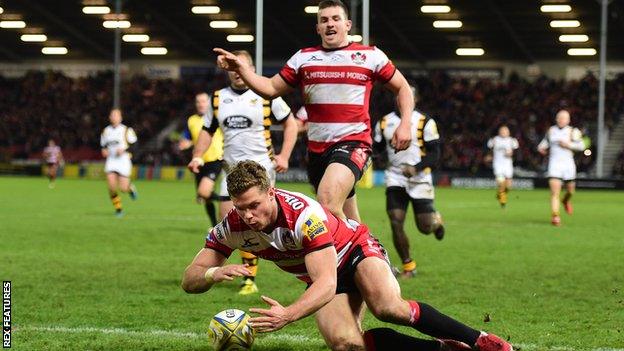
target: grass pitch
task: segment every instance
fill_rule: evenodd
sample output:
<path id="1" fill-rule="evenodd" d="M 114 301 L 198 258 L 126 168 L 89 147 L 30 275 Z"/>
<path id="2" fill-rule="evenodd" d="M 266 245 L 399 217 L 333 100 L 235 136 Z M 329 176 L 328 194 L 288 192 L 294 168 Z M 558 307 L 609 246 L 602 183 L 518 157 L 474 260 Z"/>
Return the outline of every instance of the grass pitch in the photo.
<path id="1" fill-rule="evenodd" d="M 17 350 L 209 350 L 205 331 L 211 316 L 226 308 L 246 309 L 263 305 L 258 296 L 242 297 L 237 294 L 238 282 L 221 284 L 203 295 L 187 295 L 179 288 L 182 271 L 202 245 L 208 223 L 201 206 L 194 204 L 193 184 L 173 182 L 138 182 L 140 198 L 135 202 L 124 196 L 125 218 L 115 219 L 104 181 L 60 180 L 56 189 L 49 190 L 44 178 L 0 178 L 0 277 L 12 281 L 13 348 Z M 446 220 L 447 236 L 442 242 L 417 233 L 410 214 L 407 228 L 419 273 L 416 279 L 401 281 L 404 296 L 426 302 L 476 328 L 488 330 L 507 338 L 524 350 L 624 350 L 624 192 L 581 191 L 574 197 L 575 215 L 563 215 L 563 226 L 557 229 L 549 224 L 548 193 L 543 190 L 511 192 L 507 210 L 501 210 L 494 198 L 494 191 L 476 190 L 437 189 L 436 205 Z M 256 350 L 319 350 L 326 349 L 311 317 L 268 335 L 260 335 L 254 345 Z M 362 217 L 388 249 L 394 262 L 398 262 L 389 231 L 383 188 L 358 191 Z M 266 261 L 262 261 L 258 281 L 261 292 L 285 304 L 293 301 L 304 289 L 304 285 Z M 384 326 L 369 314 L 365 319 L 365 328 Z M 302 184 L 285 184 L 286 189 L 309 192 L 309 186 Z M 417 335 L 416 331 L 401 327 L 401 331 Z M 234 254 L 231 261 L 240 262 Z"/>

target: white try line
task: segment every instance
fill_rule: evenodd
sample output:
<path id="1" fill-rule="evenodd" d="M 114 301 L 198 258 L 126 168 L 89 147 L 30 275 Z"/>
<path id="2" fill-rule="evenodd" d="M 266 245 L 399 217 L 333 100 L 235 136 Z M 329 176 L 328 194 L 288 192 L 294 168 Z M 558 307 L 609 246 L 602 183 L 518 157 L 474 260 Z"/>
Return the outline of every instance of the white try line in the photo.
<path id="1" fill-rule="evenodd" d="M 25 331 L 32 331 L 58 333 L 92 333 L 135 336 L 154 337 L 186 338 L 207 339 L 207 333 L 202 333 L 166 330 L 146 330 L 142 331 L 119 328 L 76 327 L 44 326 L 27 326 L 19 327 L 14 328 L 14 332 Z M 514 344 L 515 347 L 525 351 L 620 351 L 624 351 L 624 348 L 598 347 L 600 348 L 575 348 L 563 346 L 553 346 L 547 347 L 535 344 Z M 300 343 L 323 342 L 321 338 L 312 338 L 300 335 L 281 333 L 273 333 L 269 334 L 262 334 L 257 340 L 270 340 Z"/>
<path id="2" fill-rule="evenodd" d="M 207 332 L 205 333 L 165 330 L 131 330 L 120 328 L 75 327 L 45 326 L 18 326 L 14 328 L 14 332 L 18 333 L 21 331 L 32 331 L 56 333 L 91 333 L 134 336 L 153 337 L 186 338 L 205 339 L 209 338 Z M 320 342 L 324 342 L 319 338 L 311 338 L 301 335 L 278 333 L 260 334 L 257 340 L 271 340 L 291 342 L 301 343 Z"/>

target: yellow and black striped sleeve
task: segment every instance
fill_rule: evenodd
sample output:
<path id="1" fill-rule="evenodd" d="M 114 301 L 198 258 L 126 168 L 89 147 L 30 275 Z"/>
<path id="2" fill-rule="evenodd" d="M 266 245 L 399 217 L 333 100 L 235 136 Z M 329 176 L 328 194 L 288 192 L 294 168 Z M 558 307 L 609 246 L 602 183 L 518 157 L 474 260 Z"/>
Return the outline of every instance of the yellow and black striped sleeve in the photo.
<path id="1" fill-rule="evenodd" d="M 220 95 L 220 90 L 216 90 L 213 94 L 211 100 L 212 114 L 212 118 L 211 122 L 209 126 L 203 125 L 202 129 L 207 131 L 209 134 L 214 135 L 219 126 L 218 121 L 218 117 L 217 119 L 218 114 Z"/>

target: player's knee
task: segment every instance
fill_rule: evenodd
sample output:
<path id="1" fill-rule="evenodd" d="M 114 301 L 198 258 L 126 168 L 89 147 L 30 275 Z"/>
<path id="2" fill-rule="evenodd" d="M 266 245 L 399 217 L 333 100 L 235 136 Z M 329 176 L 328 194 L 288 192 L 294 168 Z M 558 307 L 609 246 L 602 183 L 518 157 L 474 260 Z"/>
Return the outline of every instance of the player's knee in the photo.
<path id="1" fill-rule="evenodd" d="M 197 192 L 197 196 L 207 200 L 208 199 L 210 199 L 211 195 L 211 191 L 207 189 L 198 189 Z"/>
<path id="2" fill-rule="evenodd" d="M 397 218 L 392 216 L 390 216 L 390 224 L 393 231 L 394 232 L 403 228 L 404 223 L 404 219 Z"/>
<path id="3" fill-rule="evenodd" d="M 394 322 L 400 319 L 400 312 L 398 308 L 396 303 L 388 303 L 376 303 L 367 305 L 373 315 L 379 320 L 385 322 Z"/>
<path id="4" fill-rule="evenodd" d="M 321 193 L 319 192 L 317 195 L 317 199 L 320 204 L 331 212 L 334 213 L 340 213 L 343 211 L 342 206 L 331 196 L 332 195 L 325 192 Z"/>

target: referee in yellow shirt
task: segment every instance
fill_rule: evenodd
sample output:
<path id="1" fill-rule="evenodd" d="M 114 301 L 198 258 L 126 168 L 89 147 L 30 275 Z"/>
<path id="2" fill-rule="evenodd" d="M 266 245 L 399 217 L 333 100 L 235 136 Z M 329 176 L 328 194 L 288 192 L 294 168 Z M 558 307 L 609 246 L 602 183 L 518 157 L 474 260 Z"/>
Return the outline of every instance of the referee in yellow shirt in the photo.
<path id="1" fill-rule="evenodd" d="M 216 215 L 216 208 L 211 198 L 214 188 L 215 182 L 222 168 L 223 146 L 223 134 L 219 128 L 215 133 L 209 148 L 202 156 L 204 163 L 199 172 L 195 174 L 195 180 L 198 202 L 203 202 L 213 227 L 218 223 Z M 187 127 L 179 143 L 179 149 L 184 150 L 189 148 L 196 143 L 200 132 L 204 124 L 204 119 L 207 112 L 210 101 L 207 93 L 202 92 L 195 95 L 195 104 L 197 113 L 191 116 L 187 120 Z"/>

